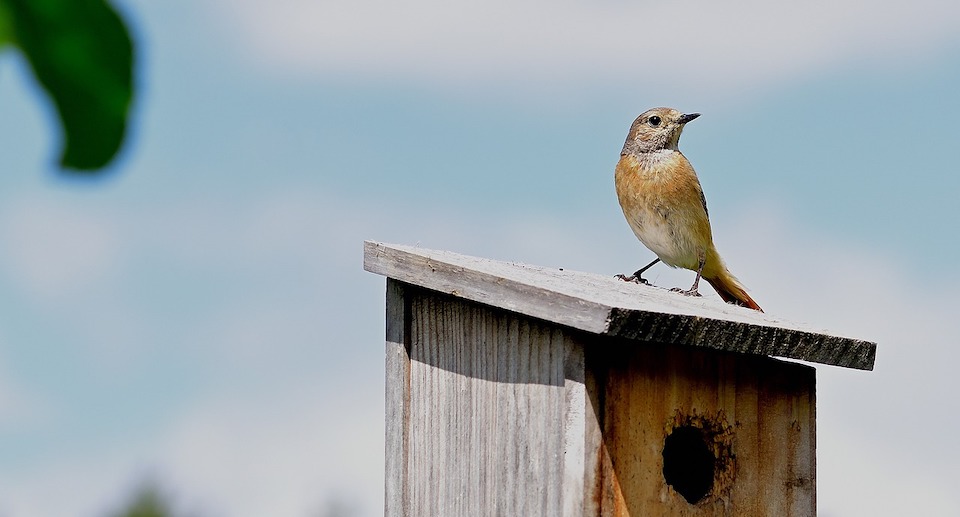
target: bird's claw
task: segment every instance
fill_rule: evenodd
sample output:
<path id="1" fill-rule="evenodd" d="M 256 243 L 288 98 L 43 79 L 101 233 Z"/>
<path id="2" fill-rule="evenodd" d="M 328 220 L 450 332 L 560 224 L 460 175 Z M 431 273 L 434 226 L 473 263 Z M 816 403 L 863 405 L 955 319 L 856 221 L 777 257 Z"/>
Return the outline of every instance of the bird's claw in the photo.
<path id="1" fill-rule="evenodd" d="M 686 290 L 679 288 L 673 288 L 669 291 L 679 293 L 686 296 L 699 297 L 703 296 L 696 289 Z"/>
<path id="2" fill-rule="evenodd" d="M 647 280 L 639 276 L 635 275 L 631 275 L 617 274 L 615 278 L 628 282 L 646 285 L 650 285 Z"/>

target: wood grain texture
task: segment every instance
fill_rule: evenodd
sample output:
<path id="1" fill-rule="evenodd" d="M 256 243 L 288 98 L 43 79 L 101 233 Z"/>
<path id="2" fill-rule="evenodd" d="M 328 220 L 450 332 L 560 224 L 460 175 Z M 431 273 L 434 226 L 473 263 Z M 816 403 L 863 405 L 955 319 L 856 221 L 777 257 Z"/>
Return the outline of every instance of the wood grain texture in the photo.
<path id="1" fill-rule="evenodd" d="M 638 516 L 651 515 L 698 517 L 770 515 L 815 516 L 816 493 L 814 368 L 764 357 L 595 335 L 390 279 L 387 284 L 386 516 Z M 663 478 L 663 453 L 666 437 L 679 425 L 699 426 L 712 438 L 719 464 L 710 493 L 695 505 L 682 498 Z"/>
<path id="2" fill-rule="evenodd" d="M 597 422 L 601 423 L 603 439 L 595 463 L 598 471 L 588 499 L 597 501 L 587 514 L 601 516 L 675 516 L 680 517 L 781 515 L 799 517 L 816 514 L 815 413 L 814 368 L 767 358 L 712 352 L 673 346 L 637 346 L 624 343 L 588 348 L 587 365 L 596 376 Z M 665 481 L 663 453 L 666 437 L 680 424 L 704 429 L 719 453 L 713 487 L 704 499 L 691 505 Z"/>
<path id="3" fill-rule="evenodd" d="M 840 336 L 718 301 L 681 296 L 663 289 L 624 282 L 609 276 L 490 260 L 441 251 L 366 241 L 364 245 L 364 269 L 411 284 L 599 335 L 759 355 L 790 358 L 844 367 L 871 370 L 875 361 L 876 343 Z"/>
<path id="4" fill-rule="evenodd" d="M 403 408 L 403 412 L 388 410 L 388 488 L 387 515 L 490 516 L 536 515 L 565 516 L 583 515 L 583 485 L 585 396 L 583 347 L 574 342 L 561 327 L 406 285 L 402 302 L 407 309 L 408 380 L 402 380 L 397 366 L 388 381 L 388 407 Z"/>
<path id="5" fill-rule="evenodd" d="M 408 448 L 408 431 L 409 409 L 407 393 L 409 389 L 409 370 L 410 364 L 406 333 L 409 310 L 405 301 L 403 283 L 388 278 L 386 292 L 386 351 L 385 448 L 385 517 L 401 517 L 406 515 L 407 501 L 404 487 L 407 474 L 406 452 Z"/>

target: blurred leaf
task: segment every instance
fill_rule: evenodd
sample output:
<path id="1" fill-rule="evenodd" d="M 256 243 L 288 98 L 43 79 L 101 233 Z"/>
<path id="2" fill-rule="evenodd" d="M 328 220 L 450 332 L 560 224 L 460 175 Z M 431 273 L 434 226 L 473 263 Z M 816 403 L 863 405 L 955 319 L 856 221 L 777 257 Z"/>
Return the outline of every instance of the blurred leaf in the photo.
<path id="1" fill-rule="evenodd" d="M 169 508 L 169 504 L 165 500 L 157 488 L 152 485 L 148 484 L 138 490 L 128 507 L 112 515 L 112 517 L 172 517 L 172 513 Z"/>
<path id="2" fill-rule="evenodd" d="M 100 169 L 112 159 L 121 146 L 132 96 L 132 74 L 133 52 L 131 39 L 119 15 L 103 0 L 0 0 L 6 4 L 14 41 L 26 55 L 38 80 L 54 101 L 60 116 L 64 133 L 64 147 L 60 163 L 64 167 L 85 171 Z"/>
<path id="3" fill-rule="evenodd" d="M 10 24 L 8 9 L 5 0 L 0 0 L 0 49 L 2 49 L 5 45 L 9 43 L 12 37 L 12 28 Z"/>

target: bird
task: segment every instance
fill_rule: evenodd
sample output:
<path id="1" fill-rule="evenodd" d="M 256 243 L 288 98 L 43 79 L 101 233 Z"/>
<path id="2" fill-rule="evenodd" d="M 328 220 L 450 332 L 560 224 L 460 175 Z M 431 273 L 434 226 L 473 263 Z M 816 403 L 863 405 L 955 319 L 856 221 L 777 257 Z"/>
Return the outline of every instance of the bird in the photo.
<path id="1" fill-rule="evenodd" d="M 631 275 L 617 275 L 620 279 L 648 284 L 641 274 L 660 261 L 671 267 L 688 269 L 697 273 L 690 290 L 672 289 L 686 295 L 699 296 L 699 283 L 701 278 L 709 282 L 725 302 L 764 312 L 747 292 L 745 287 L 728 269 L 714 245 L 705 196 L 694 168 L 678 148 L 680 136 L 686 124 L 700 116 L 698 112 L 685 114 L 673 108 L 659 107 L 648 110 L 637 117 L 631 126 L 615 169 L 615 183 L 618 200 L 627 221 L 636 237 L 658 257 Z"/>

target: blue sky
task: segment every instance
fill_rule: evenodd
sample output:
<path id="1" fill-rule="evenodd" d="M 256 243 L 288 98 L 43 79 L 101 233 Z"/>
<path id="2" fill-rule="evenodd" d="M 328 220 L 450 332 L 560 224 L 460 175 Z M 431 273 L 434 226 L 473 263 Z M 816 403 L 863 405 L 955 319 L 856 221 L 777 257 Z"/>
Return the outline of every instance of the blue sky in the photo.
<path id="1" fill-rule="evenodd" d="M 960 427 L 955 361 L 957 257 L 957 143 L 960 136 L 960 8 L 935 0 L 909 3 L 812 2 L 787 7 L 690 1 L 668 5 L 524 1 L 387 3 L 226 0 L 154 2 L 118 1 L 138 39 L 140 91 L 128 146 L 103 180 L 66 179 L 53 169 L 58 145 L 50 111 L 13 53 L 0 55 L 0 346 L 0 513 L 11 516 L 104 515 L 142 478 L 157 478 L 183 509 L 207 516 L 316 516 L 337 504 L 363 516 L 379 515 L 382 501 L 383 279 L 361 271 L 361 241 L 373 239 L 612 274 L 631 271 L 652 257 L 633 237 L 616 204 L 611 173 L 631 120 L 648 107 L 663 105 L 704 114 L 684 132 L 680 145 L 701 175 L 720 252 L 767 312 L 880 342 L 876 372 L 818 368 L 818 498 L 821 515 L 957 515 L 960 451 L 951 438 Z M 689 285 L 692 274 L 659 268 L 651 277 L 659 284 Z"/>

